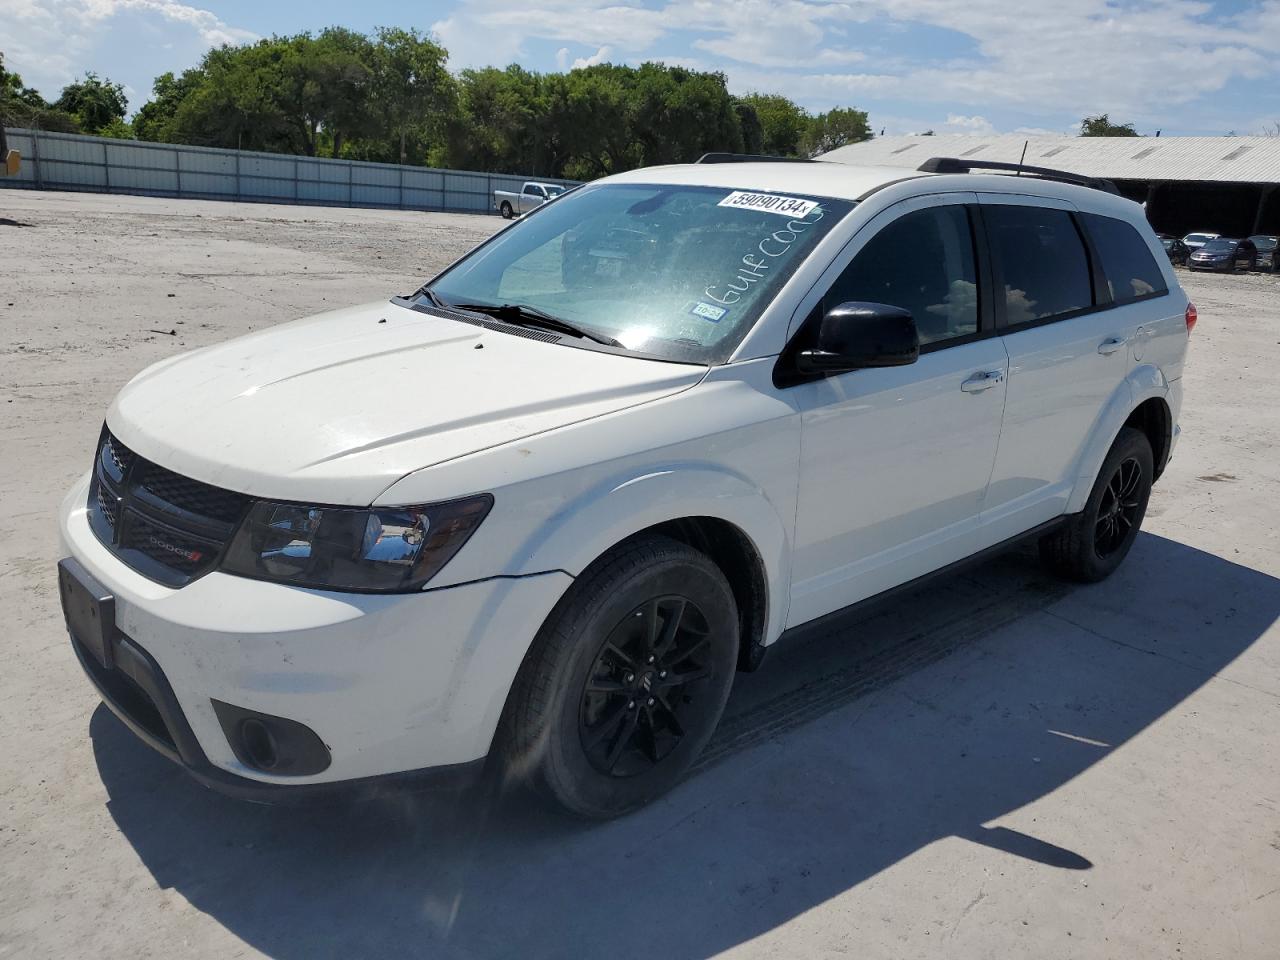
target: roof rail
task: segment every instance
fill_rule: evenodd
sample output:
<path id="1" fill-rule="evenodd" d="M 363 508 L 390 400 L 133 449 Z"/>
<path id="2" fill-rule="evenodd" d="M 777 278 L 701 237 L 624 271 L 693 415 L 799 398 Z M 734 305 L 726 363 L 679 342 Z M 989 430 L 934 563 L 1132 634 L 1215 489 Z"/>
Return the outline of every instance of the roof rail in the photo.
<path id="1" fill-rule="evenodd" d="M 701 164 L 760 162 L 780 162 L 803 163 L 813 162 L 808 159 L 766 155 L 741 154 L 725 152 L 709 152 L 702 155 L 695 163 Z"/>
<path id="2" fill-rule="evenodd" d="M 935 157 L 927 160 L 917 168 L 920 172 L 940 174 L 957 173 L 968 173 L 978 170 L 1008 171 L 1037 178 L 1075 184 L 1119 195 L 1119 191 L 1112 181 L 1054 169 L 1025 165 L 1017 163 L 944 157 Z"/>

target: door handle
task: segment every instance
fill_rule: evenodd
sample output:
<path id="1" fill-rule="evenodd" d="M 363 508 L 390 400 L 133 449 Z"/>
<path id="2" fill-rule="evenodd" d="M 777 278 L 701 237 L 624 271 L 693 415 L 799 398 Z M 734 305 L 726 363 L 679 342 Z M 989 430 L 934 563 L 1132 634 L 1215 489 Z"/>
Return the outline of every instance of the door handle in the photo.
<path id="1" fill-rule="evenodd" d="M 1102 355 L 1109 355 L 1114 353 L 1121 349 L 1127 342 L 1127 338 L 1115 336 L 1104 340 L 1097 348 L 1098 353 Z"/>
<path id="2" fill-rule="evenodd" d="M 961 391 L 968 393 L 978 393 L 999 385 L 1004 379 L 1004 370 L 993 370 L 976 373 L 961 383 Z"/>

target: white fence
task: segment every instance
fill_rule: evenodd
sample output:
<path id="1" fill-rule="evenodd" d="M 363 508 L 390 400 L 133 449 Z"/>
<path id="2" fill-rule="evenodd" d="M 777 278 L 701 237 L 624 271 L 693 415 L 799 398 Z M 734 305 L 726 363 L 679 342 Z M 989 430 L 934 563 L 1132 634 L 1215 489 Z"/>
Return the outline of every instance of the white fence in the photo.
<path id="1" fill-rule="evenodd" d="M 114 139 L 22 129 L 6 129 L 9 148 L 21 152 L 22 166 L 18 176 L 0 177 L 0 187 L 121 193 L 183 198 L 484 213 L 493 210 L 492 192 L 499 189 L 518 191 L 526 179 L 574 186 L 574 181 L 266 153 Z"/>

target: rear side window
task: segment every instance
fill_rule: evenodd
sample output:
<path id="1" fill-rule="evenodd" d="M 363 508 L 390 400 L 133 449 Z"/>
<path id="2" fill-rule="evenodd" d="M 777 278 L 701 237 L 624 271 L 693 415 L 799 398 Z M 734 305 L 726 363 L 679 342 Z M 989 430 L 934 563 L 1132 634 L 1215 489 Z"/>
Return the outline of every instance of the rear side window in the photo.
<path id="1" fill-rule="evenodd" d="M 1116 304 L 1123 304 L 1147 297 L 1167 293 L 1167 285 L 1147 245 L 1133 226 L 1123 220 L 1092 214 L 1083 214 L 1083 218 L 1104 271 L 1112 298 Z"/>
<path id="2" fill-rule="evenodd" d="M 871 301 L 904 308 L 913 314 L 922 346 L 975 334 L 978 330 L 978 301 L 973 239 L 967 211 L 962 205 L 932 207 L 908 213 L 882 228 L 861 250 L 829 290 L 822 304 L 826 310 L 848 301 Z"/>
<path id="3" fill-rule="evenodd" d="M 1011 326 L 1049 319 L 1091 307 L 1093 303 L 1091 272 L 1084 244 L 1070 214 L 1058 209 L 993 204 L 982 209 L 988 237 L 1000 271 L 1004 297 L 1006 323 Z"/>

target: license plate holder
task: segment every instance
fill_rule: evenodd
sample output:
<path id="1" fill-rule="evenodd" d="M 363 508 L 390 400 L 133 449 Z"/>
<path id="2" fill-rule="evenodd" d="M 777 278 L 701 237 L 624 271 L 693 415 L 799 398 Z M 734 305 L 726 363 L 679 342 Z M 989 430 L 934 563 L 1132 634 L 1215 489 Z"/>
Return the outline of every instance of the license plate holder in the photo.
<path id="1" fill-rule="evenodd" d="M 113 653 L 111 641 L 115 631 L 115 598 L 73 557 L 59 561 L 58 569 L 60 598 L 68 631 L 92 656 L 102 667 L 109 669 L 113 666 Z"/>

